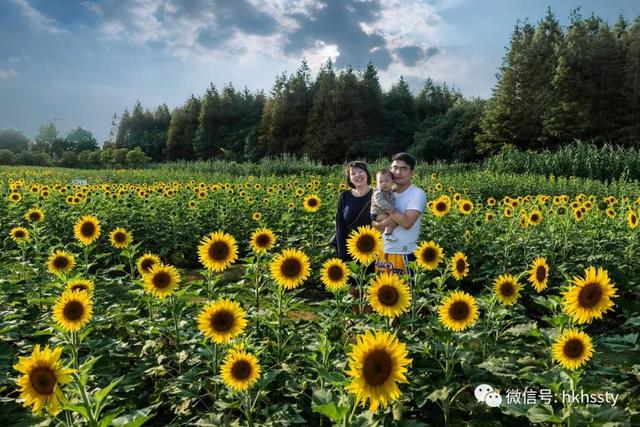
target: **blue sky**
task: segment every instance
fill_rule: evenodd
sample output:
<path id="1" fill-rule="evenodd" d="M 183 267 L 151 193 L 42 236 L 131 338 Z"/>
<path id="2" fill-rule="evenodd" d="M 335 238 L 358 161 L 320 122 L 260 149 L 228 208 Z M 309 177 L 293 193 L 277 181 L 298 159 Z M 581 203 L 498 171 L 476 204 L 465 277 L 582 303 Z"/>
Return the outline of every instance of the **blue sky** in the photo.
<path id="1" fill-rule="evenodd" d="M 0 128 L 16 128 L 33 138 L 39 125 L 53 120 L 62 134 L 78 126 L 92 131 L 100 143 L 108 138 L 113 113 L 120 114 L 137 100 L 150 110 L 164 102 L 172 109 L 183 104 L 192 93 L 199 97 L 212 82 L 219 88 L 230 81 L 236 88 L 264 89 L 268 94 L 278 73 L 295 71 L 304 56 L 314 72 L 331 55 L 340 67 L 349 64 L 360 70 L 371 57 L 378 69 L 382 85 L 386 89 L 403 74 L 416 91 L 428 77 L 456 86 L 467 96 L 490 97 L 496 74 L 516 21 L 528 18 L 533 24 L 544 16 L 549 5 L 563 25 L 567 23 L 570 11 L 580 6 L 582 16 L 595 14 L 613 24 L 620 14 L 631 20 L 640 14 L 640 3 L 636 0 L 581 1 L 501 0 L 85 0 L 1 0 L 0 5 Z"/>

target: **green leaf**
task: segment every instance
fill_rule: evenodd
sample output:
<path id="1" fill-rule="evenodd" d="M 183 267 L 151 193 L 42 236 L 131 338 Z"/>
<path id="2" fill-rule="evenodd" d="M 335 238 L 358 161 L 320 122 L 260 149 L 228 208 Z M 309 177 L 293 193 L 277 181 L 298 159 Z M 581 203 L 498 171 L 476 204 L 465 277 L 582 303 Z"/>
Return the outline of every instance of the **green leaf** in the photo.
<path id="1" fill-rule="evenodd" d="M 155 414 L 148 415 L 154 407 L 148 407 L 146 408 L 140 409 L 114 419 L 113 424 L 114 427 L 138 427 L 142 425 L 147 421 L 155 416 Z"/>
<path id="2" fill-rule="evenodd" d="M 64 404 L 64 409 L 70 410 L 79 414 L 83 417 L 88 420 L 89 418 L 88 412 L 86 408 L 85 407 L 81 405 L 77 405 L 69 403 Z"/>
<path id="3" fill-rule="evenodd" d="M 551 422 L 558 423 L 563 421 L 554 414 L 553 406 L 544 404 L 532 406 L 527 412 L 527 417 L 530 421 L 534 423 L 539 422 Z"/>
<path id="4" fill-rule="evenodd" d="M 319 413 L 328 417 L 335 422 L 341 421 L 346 415 L 349 409 L 348 406 L 337 404 L 335 396 L 328 390 L 324 389 L 320 389 L 315 391 L 312 398 L 312 410 L 317 413 Z"/>
<path id="5" fill-rule="evenodd" d="M 107 397 L 114 387 L 121 381 L 123 377 L 119 377 L 114 380 L 106 387 L 102 389 L 95 391 L 94 396 L 96 403 L 96 417 L 98 417 L 103 407 L 105 402 L 104 402 Z"/>

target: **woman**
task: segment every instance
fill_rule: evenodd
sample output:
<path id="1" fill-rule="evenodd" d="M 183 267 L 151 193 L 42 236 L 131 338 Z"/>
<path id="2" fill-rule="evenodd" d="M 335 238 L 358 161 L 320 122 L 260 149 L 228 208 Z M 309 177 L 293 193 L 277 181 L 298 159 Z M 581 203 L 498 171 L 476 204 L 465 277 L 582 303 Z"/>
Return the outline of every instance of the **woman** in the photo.
<path id="1" fill-rule="evenodd" d="M 371 203 L 371 198 L 373 191 L 370 187 L 371 181 L 371 175 L 365 162 L 359 161 L 355 161 L 348 164 L 345 170 L 345 177 L 350 189 L 346 190 L 340 194 L 336 216 L 336 245 L 338 257 L 344 261 L 349 261 L 354 260 L 347 251 L 346 242 L 352 230 L 356 230 L 359 226 L 371 225 L 370 211 Z"/>

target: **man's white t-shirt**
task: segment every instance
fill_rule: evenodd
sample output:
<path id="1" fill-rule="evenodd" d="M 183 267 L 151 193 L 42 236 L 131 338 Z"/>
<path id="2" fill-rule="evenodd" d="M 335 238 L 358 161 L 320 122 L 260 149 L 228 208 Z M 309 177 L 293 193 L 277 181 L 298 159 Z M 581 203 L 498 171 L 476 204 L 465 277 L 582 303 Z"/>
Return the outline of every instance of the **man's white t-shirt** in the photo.
<path id="1" fill-rule="evenodd" d="M 423 190 L 411 184 L 406 190 L 401 193 L 394 192 L 394 205 L 396 210 L 404 215 L 407 210 L 415 210 L 421 213 L 411 228 L 406 229 L 399 225 L 393 230 L 393 235 L 397 240 L 393 242 L 383 239 L 383 245 L 384 253 L 391 254 L 409 254 L 414 252 L 417 246 L 417 241 L 419 237 L 422 216 L 426 205 L 426 195 Z"/>

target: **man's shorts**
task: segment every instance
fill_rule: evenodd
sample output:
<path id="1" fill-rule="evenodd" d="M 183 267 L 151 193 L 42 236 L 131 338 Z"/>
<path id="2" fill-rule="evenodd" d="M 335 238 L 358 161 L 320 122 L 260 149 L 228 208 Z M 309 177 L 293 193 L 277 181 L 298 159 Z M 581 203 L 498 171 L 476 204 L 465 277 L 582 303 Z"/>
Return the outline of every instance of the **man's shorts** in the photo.
<path id="1" fill-rule="evenodd" d="M 375 261 L 375 268 L 376 272 L 380 272 L 389 271 L 401 276 L 402 275 L 408 275 L 412 277 L 413 273 L 409 267 L 409 262 L 416 259 L 413 253 L 407 254 L 387 254 L 385 253 Z"/>

